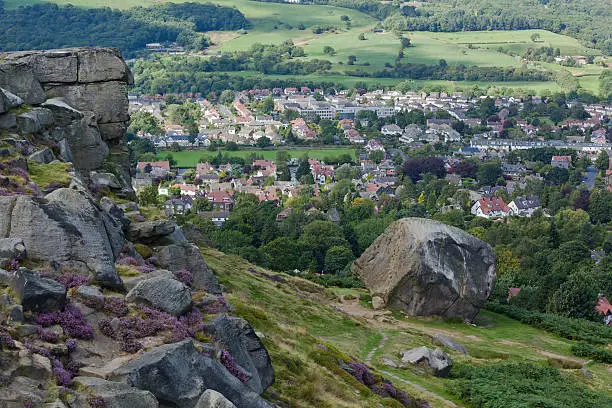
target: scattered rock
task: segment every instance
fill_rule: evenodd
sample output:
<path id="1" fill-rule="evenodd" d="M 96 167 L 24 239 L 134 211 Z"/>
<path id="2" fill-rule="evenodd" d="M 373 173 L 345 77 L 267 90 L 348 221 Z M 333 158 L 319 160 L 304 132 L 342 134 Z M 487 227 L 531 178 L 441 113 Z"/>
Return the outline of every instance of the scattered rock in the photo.
<path id="1" fill-rule="evenodd" d="M 214 274 L 210 269 L 202 257 L 198 247 L 191 244 L 173 244 L 154 249 L 154 255 L 158 258 L 160 267 L 173 271 L 184 269 L 189 270 L 194 275 L 194 281 L 192 287 L 195 289 L 202 289 L 212 294 L 221 294 L 221 288 Z"/>
<path id="2" fill-rule="evenodd" d="M 151 392 L 132 387 L 120 382 L 114 382 L 94 377 L 86 377 L 80 376 L 73 379 L 73 383 L 77 386 L 83 387 L 87 392 L 94 396 L 101 398 L 104 402 L 106 407 L 119 408 L 157 408 L 159 404 L 156 398 Z M 88 400 L 84 397 L 82 397 L 84 403 Z"/>
<path id="3" fill-rule="evenodd" d="M 4 102 L 6 109 L 9 109 L 17 107 L 23 104 L 24 104 L 24 102 L 21 98 L 7 90 L 2 88 L 0 88 L 0 97 Z"/>
<path id="4" fill-rule="evenodd" d="M 134 223 L 130 224 L 127 231 L 127 238 L 131 241 L 136 242 L 151 243 L 161 237 L 171 234 L 175 229 L 175 223 L 169 220 L 158 220 L 154 221 L 149 221 Z"/>
<path id="5" fill-rule="evenodd" d="M 17 278 L 13 285 L 13 289 L 24 311 L 45 312 L 56 311 L 62 309 L 66 301 L 66 288 L 57 281 L 41 277 L 38 273 L 22 268 L 16 274 Z"/>
<path id="6" fill-rule="evenodd" d="M 29 156 L 28 159 L 38 163 L 41 164 L 48 164 L 55 160 L 56 159 L 54 154 L 51 150 L 51 149 L 45 147 L 45 148 L 34 153 Z"/>
<path id="7" fill-rule="evenodd" d="M 227 316 L 226 314 L 222 314 L 214 319 L 211 323 L 214 337 L 219 345 L 228 351 L 234 359 L 244 370 L 250 374 L 250 378 L 246 383 L 252 390 L 260 394 L 273 384 L 275 376 L 270 357 L 265 347 L 255 333 L 253 329 L 247 321 L 241 318 Z"/>
<path id="8" fill-rule="evenodd" d="M 74 292 L 76 297 L 78 298 L 86 305 L 97 310 L 104 308 L 105 298 L 103 294 L 97 287 L 91 286 L 79 286 Z"/>
<path id="9" fill-rule="evenodd" d="M 167 270 L 163 270 L 159 269 L 161 270 L 156 270 L 152 272 L 133 277 L 124 278 L 124 286 L 127 291 L 131 291 L 139 282 L 153 278 L 162 277 L 168 279 L 176 279 L 174 273 Z"/>
<path id="10" fill-rule="evenodd" d="M 93 183 L 101 186 L 105 186 L 110 188 L 117 189 L 121 188 L 121 185 L 118 180 L 116 176 L 112 173 L 102 172 L 97 172 L 93 171 L 90 173 L 90 177 Z"/>
<path id="11" fill-rule="evenodd" d="M 272 406 L 243 384 L 226 370 L 219 362 L 203 355 L 196 349 L 194 341 L 190 339 L 177 343 L 160 346 L 146 352 L 115 371 L 113 378 L 120 381 L 126 382 L 135 387 L 151 391 L 162 404 L 191 408 L 195 407 L 200 397 L 206 390 L 210 389 L 220 392 L 238 408 L 271 408 Z"/>
<path id="12" fill-rule="evenodd" d="M 399 368 L 400 366 L 392 359 L 390 357 L 384 356 L 381 361 L 383 365 L 388 366 L 394 368 Z"/>
<path id="13" fill-rule="evenodd" d="M 13 113 L 2 113 L 4 114 L 0 114 L 0 129 L 11 129 L 16 127 L 17 126 L 17 122 L 16 115 Z"/>
<path id="14" fill-rule="evenodd" d="M 26 253 L 26 248 L 24 244 L 23 239 L 19 238 L 0 238 L 0 262 L 2 260 L 21 259 L 25 257 Z"/>
<path id="15" fill-rule="evenodd" d="M 439 333 L 439 334 L 434 335 L 431 342 L 435 345 L 447 347 L 447 348 L 461 353 L 467 355 L 468 351 L 466 347 L 456 342 L 451 338 L 443 334 Z"/>
<path id="16" fill-rule="evenodd" d="M 375 310 L 379 310 L 384 308 L 385 307 L 385 303 L 382 297 L 378 296 L 373 296 L 371 301 L 373 309 Z"/>
<path id="17" fill-rule="evenodd" d="M 488 244 L 461 230 L 432 220 L 416 218 L 404 218 L 393 223 L 374 242 L 353 265 L 353 270 L 362 277 L 367 288 L 373 293 L 382 297 L 388 307 L 401 309 L 411 315 L 438 315 L 451 318 L 462 318 L 472 321 L 492 291 L 496 275 L 494 252 Z"/>
<path id="18" fill-rule="evenodd" d="M 204 392 L 196 404 L 195 408 L 236 408 L 234 404 L 228 400 L 220 393 L 214 390 L 209 389 Z"/>
<path id="19" fill-rule="evenodd" d="M 9 308 L 8 317 L 8 321 L 11 322 L 18 323 L 22 323 L 24 322 L 24 318 L 23 307 L 20 305 L 13 305 Z"/>
<path id="20" fill-rule="evenodd" d="M 585 378 L 591 378 L 593 377 L 592 373 L 587 370 L 587 369 L 583 367 L 582 369 L 581 367 L 581 371 Z"/>
<path id="21" fill-rule="evenodd" d="M 410 350 L 402 352 L 402 362 L 418 365 L 422 364 L 427 372 L 438 377 L 447 377 L 452 367 L 452 362 L 449 356 L 440 349 L 431 350 L 424 346 Z"/>
<path id="22" fill-rule="evenodd" d="M 176 316 L 180 316 L 190 310 L 192 305 L 192 301 L 190 289 L 182 283 L 174 279 L 160 276 L 140 281 L 126 296 L 126 300 L 130 302 L 143 303 Z"/>

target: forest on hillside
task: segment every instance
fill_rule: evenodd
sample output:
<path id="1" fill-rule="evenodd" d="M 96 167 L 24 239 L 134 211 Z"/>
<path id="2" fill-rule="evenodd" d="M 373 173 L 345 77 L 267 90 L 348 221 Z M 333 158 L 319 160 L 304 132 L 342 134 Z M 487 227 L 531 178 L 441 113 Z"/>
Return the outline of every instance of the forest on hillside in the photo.
<path id="1" fill-rule="evenodd" d="M 0 37 L 0 51 L 9 51 L 35 49 L 46 49 L 92 45 L 118 47 L 126 57 L 132 57 L 148 43 L 169 41 L 178 43 L 188 49 L 198 50 L 208 46 L 208 38 L 202 33 L 212 30 L 237 30 L 247 27 L 249 23 L 242 13 L 236 9 L 214 5 L 210 3 L 202 4 L 197 3 L 165 4 L 148 7 L 138 7 L 126 10 L 115 10 L 108 8 L 85 9 L 69 5 L 61 6 L 47 3 L 13 9 L 4 9 L 4 2 L 0 0 L 0 26 L 3 27 Z"/>

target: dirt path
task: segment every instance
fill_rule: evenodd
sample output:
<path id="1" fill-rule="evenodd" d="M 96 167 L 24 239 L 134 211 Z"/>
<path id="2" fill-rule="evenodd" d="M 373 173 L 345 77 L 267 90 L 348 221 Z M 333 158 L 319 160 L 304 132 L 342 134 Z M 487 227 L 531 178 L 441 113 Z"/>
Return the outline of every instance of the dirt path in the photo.
<path id="1" fill-rule="evenodd" d="M 382 332 L 382 337 L 381 341 L 378 346 L 374 347 L 368 354 L 365 360 L 366 362 L 370 363 L 372 359 L 375 352 L 380 349 L 383 348 L 386 343 L 388 339 L 388 337 L 386 333 Z"/>

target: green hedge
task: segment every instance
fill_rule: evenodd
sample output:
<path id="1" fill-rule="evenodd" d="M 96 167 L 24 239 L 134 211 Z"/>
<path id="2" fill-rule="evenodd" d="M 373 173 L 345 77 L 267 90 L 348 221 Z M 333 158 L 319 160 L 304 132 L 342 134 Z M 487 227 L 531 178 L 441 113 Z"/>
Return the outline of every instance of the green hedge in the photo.
<path id="1" fill-rule="evenodd" d="M 595 347 L 585 342 L 580 342 L 572 345 L 571 350 L 573 354 L 580 357 L 584 357 L 589 358 L 595 361 L 603 363 L 612 364 L 612 352 L 601 348 Z"/>
<path id="2" fill-rule="evenodd" d="M 495 302 L 490 302 L 485 308 L 494 312 L 504 314 L 523 323 L 551 332 L 568 339 L 585 341 L 592 344 L 602 344 L 606 345 L 612 342 L 612 327 L 603 324 L 580 319 L 568 318 L 551 314 L 547 314 Z"/>

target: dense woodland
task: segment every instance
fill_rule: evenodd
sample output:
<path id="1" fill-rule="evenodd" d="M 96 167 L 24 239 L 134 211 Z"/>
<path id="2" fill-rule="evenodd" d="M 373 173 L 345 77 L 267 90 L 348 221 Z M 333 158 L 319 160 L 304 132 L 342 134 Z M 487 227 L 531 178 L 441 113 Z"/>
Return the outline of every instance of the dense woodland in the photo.
<path id="1" fill-rule="evenodd" d="M 590 0 L 469 0 L 458 2 L 454 0 L 441 0 L 432 4 L 427 3 L 422 7 L 405 6 L 384 21 L 384 28 L 395 30 L 405 30 L 443 32 L 491 30 L 510 30 L 543 29 L 580 39 L 589 46 L 599 49 L 608 55 L 612 55 L 612 33 L 610 29 L 610 3 Z"/>
<path id="2" fill-rule="evenodd" d="M 192 3 L 172 4 L 164 4 L 146 8 L 140 7 L 127 10 L 115 10 L 108 8 L 85 9 L 68 5 L 63 7 L 46 3 L 9 10 L 4 9 L 4 3 L 0 0 L 0 24 L 2 31 L 0 38 L 0 50 L 5 51 L 36 49 L 47 49 L 89 45 L 118 47 L 126 57 L 134 56 L 145 47 L 146 43 L 175 41 L 188 49 L 198 50 L 208 45 L 207 39 L 201 32 L 213 30 L 237 30 L 248 26 L 248 20 L 236 9 L 207 4 Z"/>

